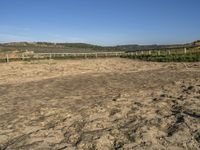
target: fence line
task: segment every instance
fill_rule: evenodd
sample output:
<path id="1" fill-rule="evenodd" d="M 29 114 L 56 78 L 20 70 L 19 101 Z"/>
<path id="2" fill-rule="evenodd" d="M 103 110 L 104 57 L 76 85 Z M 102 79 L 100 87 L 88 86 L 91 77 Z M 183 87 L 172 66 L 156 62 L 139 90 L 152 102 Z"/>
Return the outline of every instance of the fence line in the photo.
<path id="1" fill-rule="evenodd" d="M 0 55 L 0 60 L 5 60 L 6 62 L 10 62 L 8 61 L 16 59 L 19 60 L 38 59 L 44 59 L 69 58 L 91 58 L 110 57 L 115 57 L 128 56 L 151 55 L 159 55 L 157 56 L 164 54 L 164 55 L 179 54 L 186 54 L 194 52 L 200 52 L 200 49 L 189 49 L 185 48 L 181 50 L 168 49 L 164 50 L 142 50 L 126 52 L 102 52 L 84 53 L 30 53 L 22 53 L 10 54 L 6 54 Z"/>

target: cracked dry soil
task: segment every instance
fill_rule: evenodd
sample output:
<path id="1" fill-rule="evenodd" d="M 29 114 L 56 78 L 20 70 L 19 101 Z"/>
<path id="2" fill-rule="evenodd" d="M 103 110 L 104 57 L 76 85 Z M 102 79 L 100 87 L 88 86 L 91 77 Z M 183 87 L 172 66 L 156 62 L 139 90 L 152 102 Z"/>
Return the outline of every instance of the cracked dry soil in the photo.
<path id="1" fill-rule="evenodd" d="M 16 62 L 0 65 L 0 150 L 95 150 L 121 150 L 144 149 L 193 149 L 191 150 L 200 149 L 200 63 L 163 63 L 143 62 L 125 59 L 114 58 L 110 59 L 77 60 L 53 61 Z"/>

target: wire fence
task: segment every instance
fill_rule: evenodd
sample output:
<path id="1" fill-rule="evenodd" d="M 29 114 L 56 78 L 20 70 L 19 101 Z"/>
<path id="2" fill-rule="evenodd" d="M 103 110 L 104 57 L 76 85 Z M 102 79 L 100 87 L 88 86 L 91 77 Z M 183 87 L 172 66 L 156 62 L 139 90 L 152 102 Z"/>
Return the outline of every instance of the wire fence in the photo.
<path id="1" fill-rule="evenodd" d="M 189 48 L 178 49 L 174 49 L 158 50 L 142 50 L 125 52 L 103 52 L 85 53 L 31 53 L 27 52 L 23 53 L 0 53 L 0 61 L 2 62 L 6 62 L 24 60 L 28 60 L 47 59 L 58 59 L 77 58 L 82 58 L 80 59 L 87 58 L 95 58 L 114 57 L 123 57 L 130 56 L 149 55 L 169 55 L 178 54 L 176 55 L 183 54 L 189 54 L 200 53 L 200 48 L 196 47 L 198 48 L 187 49 Z"/>

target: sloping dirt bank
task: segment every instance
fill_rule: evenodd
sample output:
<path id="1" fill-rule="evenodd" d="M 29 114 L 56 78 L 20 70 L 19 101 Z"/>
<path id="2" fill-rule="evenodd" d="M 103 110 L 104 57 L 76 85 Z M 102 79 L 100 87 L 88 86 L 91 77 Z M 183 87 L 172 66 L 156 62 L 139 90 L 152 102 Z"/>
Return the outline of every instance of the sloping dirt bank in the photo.
<path id="1" fill-rule="evenodd" d="M 127 150 L 136 149 L 200 149 L 200 63 L 161 63 L 141 62 L 130 60 L 113 58 L 113 59 L 76 60 L 58 61 L 18 62 L 3 64 L 0 67 L 0 137 L 0 150 L 59 150 L 63 149 L 70 150 L 81 149 L 102 150 L 123 149 Z"/>

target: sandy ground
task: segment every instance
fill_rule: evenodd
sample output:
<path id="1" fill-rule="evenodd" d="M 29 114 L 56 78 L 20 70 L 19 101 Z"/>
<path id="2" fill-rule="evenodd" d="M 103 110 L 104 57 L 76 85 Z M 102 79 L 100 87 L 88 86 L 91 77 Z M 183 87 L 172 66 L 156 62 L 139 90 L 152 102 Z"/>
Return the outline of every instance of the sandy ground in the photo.
<path id="1" fill-rule="evenodd" d="M 200 149 L 200 63 L 163 63 L 143 62 L 126 59 L 113 58 L 111 59 L 69 60 L 61 61 L 48 60 L 44 61 L 22 62 L 16 62 L 5 64 L 0 64 L 0 150 L 95 150 L 110 150 L 155 149 L 166 149 L 170 150 L 179 149 Z"/>

